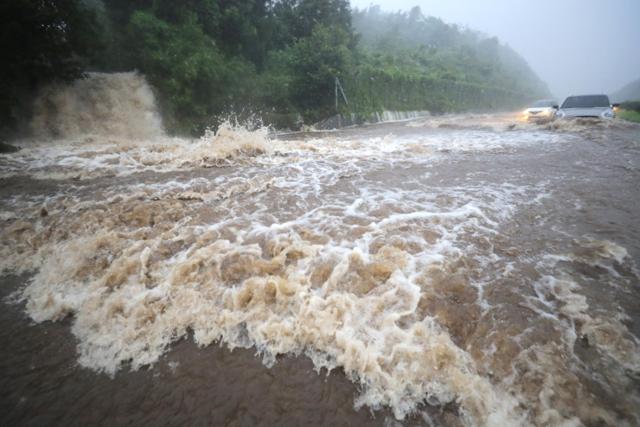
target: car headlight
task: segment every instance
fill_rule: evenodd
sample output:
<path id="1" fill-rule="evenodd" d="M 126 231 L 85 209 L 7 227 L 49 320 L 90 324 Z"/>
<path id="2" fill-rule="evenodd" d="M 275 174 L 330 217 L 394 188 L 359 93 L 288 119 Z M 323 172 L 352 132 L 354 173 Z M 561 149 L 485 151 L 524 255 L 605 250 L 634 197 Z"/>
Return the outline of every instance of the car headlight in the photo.
<path id="1" fill-rule="evenodd" d="M 558 111 L 557 111 L 555 115 L 557 116 L 555 117 L 562 118 L 566 116 L 566 113 L 560 110 Z"/>
<path id="2" fill-rule="evenodd" d="M 616 115 L 611 110 L 607 110 L 602 113 L 601 116 L 605 118 L 612 118 Z"/>

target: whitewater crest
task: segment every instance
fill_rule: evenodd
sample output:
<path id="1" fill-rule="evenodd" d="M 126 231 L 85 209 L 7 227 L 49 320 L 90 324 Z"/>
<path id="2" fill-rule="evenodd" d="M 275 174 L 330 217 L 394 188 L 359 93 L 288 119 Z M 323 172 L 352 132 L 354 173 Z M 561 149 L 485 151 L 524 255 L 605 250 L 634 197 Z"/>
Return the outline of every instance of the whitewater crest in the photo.
<path id="1" fill-rule="evenodd" d="M 164 135 L 161 117 L 157 109 L 155 97 L 151 88 L 144 77 L 136 72 L 124 73 L 87 73 L 85 77 L 68 84 L 56 84 L 44 89 L 34 103 L 34 113 L 31 124 L 31 129 L 37 139 L 67 139 L 91 136 L 97 136 L 118 138 L 145 139 L 155 138 Z"/>
<path id="2" fill-rule="evenodd" d="M 184 197 L 183 187 L 175 184 L 160 191 L 151 187 L 125 198 L 117 194 L 91 204 L 62 200 L 49 203 L 49 214 L 34 227 L 18 222 L 6 232 L 11 245 L 2 249 L 3 267 L 39 270 L 21 295 L 32 318 L 39 322 L 75 315 L 73 332 L 79 340 L 80 364 L 112 375 L 128 361 L 134 369 L 156 362 L 172 342 L 192 331 L 195 342 L 203 347 L 219 341 L 232 348 L 255 346 L 269 367 L 279 354 L 304 354 L 312 359 L 317 369 L 342 367 L 348 376 L 363 388 L 355 406 L 391 407 L 399 420 L 418 410 L 425 398 L 433 405 L 456 403 L 470 425 L 498 420 L 504 424 L 519 424 L 518 400 L 478 373 L 472 357 L 455 343 L 450 331 L 428 309 L 424 298 L 440 298 L 432 279 L 451 270 L 465 276 L 465 269 L 454 265 L 464 257 L 455 246 L 458 238 L 477 231 L 476 222 L 491 228 L 493 223 L 482 210 L 499 211 L 497 206 L 476 207 L 480 200 L 462 205 L 425 198 L 418 193 L 402 195 L 413 200 L 414 209 L 394 208 L 389 195 L 360 204 L 342 204 L 341 211 L 359 225 L 355 231 L 338 223 L 327 230 L 322 219 L 340 206 L 340 201 L 295 220 L 283 222 L 269 221 L 268 206 L 275 191 L 282 191 L 284 183 L 256 175 L 241 193 L 233 190 L 237 180 L 190 183 L 191 197 Z M 464 281 L 459 284 L 460 296 L 473 306 L 478 291 Z M 256 212 L 238 205 L 247 193 L 258 203 Z M 214 189 L 227 197 L 218 197 L 219 205 L 202 203 Z M 420 225 L 425 234 L 415 237 L 405 230 L 408 225 Z M 354 240 L 354 245 L 340 239 L 341 234 Z"/>
<path id="3" fill-rule="evenodd" d="M 110 74 L 90 73 L 69 85 L 57 85 L 45 88 L 35 102 L 32 124 L 33 137 L 16 143 L 23 149 L 10 155 L 0 155 L 1 177 L 25 175 L 38 179 L 88 179 L 103 176 L 124 176 L 147 171 L 159 172 L 183 170 L 195 167 L 217 167 L 252 162 L 259 156 L 272 153 L 274 144 L 269 137 L 269 129 L 264 126 L 247 127 L 231 119 L 225 120 L 214 130 L 207 130 L 202 137 L 194 139 L 166 136 L 152 90 L 143 76 L 135 72 Z"/>

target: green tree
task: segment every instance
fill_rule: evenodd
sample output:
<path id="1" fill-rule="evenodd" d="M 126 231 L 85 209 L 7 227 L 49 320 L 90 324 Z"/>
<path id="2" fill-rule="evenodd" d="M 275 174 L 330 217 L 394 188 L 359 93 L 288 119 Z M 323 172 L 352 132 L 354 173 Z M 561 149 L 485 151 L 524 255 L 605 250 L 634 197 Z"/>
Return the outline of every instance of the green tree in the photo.
<path id="1" fill-rule="evenodd" d="M 316 25 L 321 25 L 343 31 L 348 34 L 352 34 L 350 6 L 348 0 L 281 0 L 274 3 L 272 7 L 272 12 L 278 24 L 279 30 L 277 47 L 285 47 L 302 38 L 311 36 Z"/>
<path id="2" fill-rule="evenodd" d="M 211 124 L 215 116 L 231 109 L 235 105 L 241 105 L 249 101 L 246 97 L 252 93 L 251 82 L 255 80 L 252 66 L 239 58 L 226 58 L 220 51 L 213 40 L 204 33 L 195 15 L 184 15 L 184 21 L 177 24 L 171 24 L 148 12 L 137 11 L 132 15 L 130 23 L 130 34 L 131 46 L 137 57 L 140 70 L 146 74 L 154 86 L 160 91 L 165 111 L 173 122 L 169 124 L 183 131 L 198 132 L 205 126 Z"/>
<path id="3" fill-rule="evenodd" d="M 294 105 L 304 111 L 307 116 L 316 119 L 332 111 L 334 100 L 334 83 L 335 77 L 342 77 L 350 71 L 352 53 L 349 48 L 349 36 L 344 30 L 317 25 L 309 37 L 300 39 L 291 49 L 291 68 L 293 77 L 291 94 Z"/>
<path id="4" fill-rule="evenodd" d="M 41 86 L 57 80 L 68 80 L 78 77 L 86 66 L 91 62 L 90 58 L 100 50 L 99 27 L 91 10 L 78 0 L 14 0 L 0 2 L 0 59 L 2 63 L 0 70 L 0 121 L 1 133 L 5 135 L 15 127 L 21 117 L 25 116 L 30 104 L 32 94 Z"/>

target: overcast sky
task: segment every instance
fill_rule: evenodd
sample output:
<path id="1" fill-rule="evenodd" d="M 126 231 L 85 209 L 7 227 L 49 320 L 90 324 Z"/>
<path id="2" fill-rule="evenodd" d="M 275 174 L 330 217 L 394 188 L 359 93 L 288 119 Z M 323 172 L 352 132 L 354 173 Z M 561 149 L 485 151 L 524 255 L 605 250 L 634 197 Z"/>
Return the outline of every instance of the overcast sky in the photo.
<path id="1" fill-rule="evenodd" d="M 640 0 L 350 0 L 353 8 L 365 8 L 372 4 L 380 5 L 386 11 L 408 10 L 417 5 L 422 9 L 423 14 L 436 16 L 448 23 L 454 23 L 472 28 L 495 37 L 508 44 L 524 57 L 534 70 L 548 85 L 553 94 L 559 98 L 572 94 L 587 93 L 612 93 L 631 81 L 640 78 Z"/>

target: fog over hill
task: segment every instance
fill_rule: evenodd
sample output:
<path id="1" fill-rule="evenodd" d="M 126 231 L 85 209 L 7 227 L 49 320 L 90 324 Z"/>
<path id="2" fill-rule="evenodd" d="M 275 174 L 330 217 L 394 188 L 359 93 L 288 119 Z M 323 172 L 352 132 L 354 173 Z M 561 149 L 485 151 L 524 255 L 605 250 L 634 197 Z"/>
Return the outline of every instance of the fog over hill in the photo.
<path id="1" fill-rule="evenodd" d="M 391 66 L 396 69 L 393 73 L 396 77 L 401 70 L 406 73 L 453 81 L 465 84 L 481 85 L 487 90 L 499 88 L 520 95 L 523 100 L 549 96 L 549 89 L 519 54 L 510 47 L 501 43 L 498 39 L 468 28 L 461 28 L 432 16 L 426 16 L 418 5 L 407 12 L 384 12 L 378 5 L 362 10 L 354 10 L 352 22 L 354 30 L 359 38 L 360 45 L 373 56 L 379 58 L 378 67 Z"/>
<path id="2" fill-rule="evenodd" d="M 611 93 L 611 98 L 613 102 L 636 101 L 640 101 L 640 79 L 638 79 L 626 85 L 612 94 Z"/>
<path id="3" fill-rule="evenodd" d="M 598 1 L 594 0 L 564 0 L 560 2 L 549 0 L 541 0 L 534 2 L 506 0 L 479 1 L 475 0 L 438 1 L 427 0 L 350 0 L 352 7 L 361 9 L 377 3 L 385 11 L 409 10 L 414 6 L 420 6 L 424 14 L 438 17 L 449 23 L 454 23 L 481 31 L 498 38 L 524 57 L 538 75 L 548 84 L 551 91 L 558 98 L 581 93 L 612 93 L 628 82 L 637 78 L 640 67 L 640 27 L 637 22 L 640 15 L 640 2 L 633 0 Z"/>

